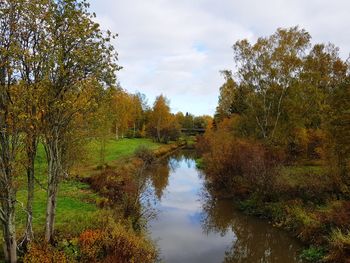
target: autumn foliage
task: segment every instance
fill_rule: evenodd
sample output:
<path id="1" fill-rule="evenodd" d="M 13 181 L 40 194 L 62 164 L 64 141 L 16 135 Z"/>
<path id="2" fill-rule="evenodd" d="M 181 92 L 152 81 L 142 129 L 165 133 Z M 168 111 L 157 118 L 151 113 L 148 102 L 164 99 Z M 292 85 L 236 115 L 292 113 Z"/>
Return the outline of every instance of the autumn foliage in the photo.
<path id="1" fill-rule="evenodd" d="M 258 191 L 265 195 L 273 189 L 275 185 L 275 181 L 277 173 L 276 169 L 282 161 L 282 157 L 276 154 L 277 151 L 272 151 L 262 144 L 257 142 L 253 142 L 243 139 L 236 138 L 226 131 L 221 131 L 209 136 L 205 136 L 197 142 L 196 146 L 199 152 L 203 152 L 203 160 L 205 164 L 205 172 L 211 183 L 218 189 L 226 189 L 226 191 L 240 193 Z"/>
<path id="2" fill-rule="evenodd" d="M 42 243 L 38 244 L 35 243 L 31 244 L 28 251 L 25 256 L 23 260 L 24 263 L 64 263 L 69 262 L 66 257 L 65 253 L 61 251 L 58 250 L 50 245 L 45 243 Z"/>
<path id="3" fill-rule="evenodd" d="M 120 225 L 119 224 L 115 224 L 108 227 L 104 230 L 89 230 L 82 233 L 79 238 L 79 246 L 81 253 L 81 262 L 118 262 L 123 263 L 142 262 L 146 263 L 150 262 L 154 262 L 157 256 L 156 251 L 151 242 Z"/>

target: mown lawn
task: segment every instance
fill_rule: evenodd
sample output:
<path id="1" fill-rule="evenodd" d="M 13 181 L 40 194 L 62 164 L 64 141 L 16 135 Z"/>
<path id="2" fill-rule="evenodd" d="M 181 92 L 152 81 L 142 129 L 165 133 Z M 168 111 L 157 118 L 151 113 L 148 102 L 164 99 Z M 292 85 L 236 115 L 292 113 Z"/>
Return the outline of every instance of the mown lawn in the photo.
<path id="1" fill-rule="evenodd" d="M 111 139 L 107 141 L 105 151 L 105 162 L 109 162 L 125 157 L 131 156 L 134 152 L 139 146 L 143 145 L 152 150 L 158 148 L 161 144 L 156 143 L 149 139 L 139 138 L 141 139 L 126 139 L 118 140 Z M 100 143 L 96 141 L 91 141 L 88 146 L 88 152 L 92 155 L 89 156 L 91 160 L 91 164 L 98 165 L 100 161 Z"/>

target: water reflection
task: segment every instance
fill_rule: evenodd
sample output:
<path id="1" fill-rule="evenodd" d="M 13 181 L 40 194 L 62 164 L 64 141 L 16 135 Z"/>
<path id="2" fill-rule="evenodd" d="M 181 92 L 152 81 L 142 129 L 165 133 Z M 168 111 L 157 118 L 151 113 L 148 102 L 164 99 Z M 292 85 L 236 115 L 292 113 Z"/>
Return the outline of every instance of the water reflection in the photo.
<path id="1" fill-rule="evenodd" d="M 177 153 L 153 168 L 150 174 L 152 190 L 158 200 L 156 207 L 159 212 L 156 219 L 149 222 L 152 237 L 158 242 L 164 262 L 174 263 L 181 262 L 195 262 L 207 263 L 223 262 L 227 263 L 242 262 L 280 262 L 287 263 L 298 262 L 297 252 L 300 248 L 299 244 L 284 233 L 272 227 L 265 222 L 242 214 L 235 209 L 232 200 L 218 200 L 212 197 L 205 188 L 203 179 L 195 166 L 192 152 L 186 151 Z"/>
<path id="2" fill-rule="evenodd" d="M 224 263 L 243 262 L 301 262 L 298 256 L 300 246 L 297 242 L 286 235 L 286 233 L 270 226 L 266 222 L 243 214 L 236 210 L 232 200 L 218 200 L 213 198 L 207 194 L 202 201 L 204 211 L 202 221 L 202 225 L 206 233 L 214 232 L 223 236 L 232 231 L 236 235 L 229 250 L 225 252 Z"/>

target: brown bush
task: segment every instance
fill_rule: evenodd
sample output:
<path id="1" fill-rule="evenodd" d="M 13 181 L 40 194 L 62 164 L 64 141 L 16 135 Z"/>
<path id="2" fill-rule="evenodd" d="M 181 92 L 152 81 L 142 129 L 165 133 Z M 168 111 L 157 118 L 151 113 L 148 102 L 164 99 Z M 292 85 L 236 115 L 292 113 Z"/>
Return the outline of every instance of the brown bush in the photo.
<path id="1" fill-rule="evenodd" d="M 206 134 L 202 135 L 197 135 L 196 138 L 196 142 L 195 147 L 196 153 L 200 156 L 201 156 L 206 153 L 210 151 L 210 143 L 209 136 Z"/>
<path id="2" fill-rule="evenodd" d="M 117 169 L 110 168 L 106 169 L 95 175 L 85 180 L 91 185 L 92 189 L 98 192 L 103 196 L 109 199 L 110 203 L 122 200 L 125 195 L 134 195 L 137 191 L 137 187 L 136 183 L 135 178 L 143 162 L 141 159 L 134 158 L 125 164 L 118 165 Z"/>
<path id="3" fill-rule="evenodd" d="M 34 244 L 31 244 L 28 251 L 25 256 L 23 260 L 24 263 L 63 263 L 68 262 L 68 261 L 64 253 L 65 252 L 60 251 L 53 247 L 45 243 L 38 244 L 32 243 Z"/>
<path id="4" fill-rule="evenodd" d="M 80 252 L 82 256 L 82 259 L 91 259 L 91 261 L 96 260 L 103 258 L 103 235 L 104 233 L 100 230 L 87 230 L 80 235 L 79 240 L 79 244 Z"/>
<path id="5" fill-rule="evenodd" d="M 324 211 L 319 211 L 317 214 L 318 219 L 321 223 L 323 226 L 329 230 L 333 228 L 338 228 L 338 229 L 346 231 L 346 230 L 350 229 L 350 201 L 340 201 L 332 205 L 331 208 Z"/>
<path id="6" fill-rule="evenodd" d="M 333 229 L 329 240 L 330 242 L 330 249 L 327 256 L 326 257 L 326 262 L 350 263 L 350 234 L 349 230 L 345 231 L 344 232 L 339 229 Z"/>
<path id="7" fill-rule="evenodd" d="M 211 136 L 206 143 L 209 147 L 209 151 L 203 155 L 205 166 L 205 172 L 212 184 L 218 188 L 223 188 L 232 191 L 240 191 L 240 187 L 250 186 L 251 191 L 258 192 L 267 196 L 273 191 L 276 174 L 276 166 L 280 163 L 283 158 L 279 155 L 279 151 L 272 151 L 260 143 L 234 138 L 229 132 L 219 131 Z"/>
<path id="8" fill-rule="evenodd" d="M 132 231 L 127 229 L 119 224 L 109 225 L 105 230 L 89 230 L 82 233 L 79 239 L 79 245 L 81 253 L 81 262 L 114 262 L 125 263 L 140 262 L 147 263 L 154 262 L 157 257 L 157 253 L 151 241 L 147 240 L 141 235 L 137 235 Z"/>

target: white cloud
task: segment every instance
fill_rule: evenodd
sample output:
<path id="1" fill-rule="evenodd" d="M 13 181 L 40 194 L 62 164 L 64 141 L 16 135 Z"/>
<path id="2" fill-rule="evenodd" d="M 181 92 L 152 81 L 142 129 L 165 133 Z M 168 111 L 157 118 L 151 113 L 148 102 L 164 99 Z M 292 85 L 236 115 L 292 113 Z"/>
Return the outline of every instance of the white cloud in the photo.
<path id="1" fill-rule="evenodd" d="M 272 34 L 279 27 L 286 27 L 298 25 L 309 31 L 313 37 L 313 42 L 331 42 L 340 47 L 341 55 L 345 58 L 350 50 L 350 36 L 347 32 L 350 19 L 348 12 L 350 8 L 350 2 L 346 0 L 327 1 L 323 0 L 296 1 L 286 0 L 251 0 L 241 1 L 223 0 L 219 1 L 207 0 L 148 0 L 91 0 L 91 10 L 96 12 L 98 20 L 102 28 L 109 29 L 119 34 L 115 44 L 123 70 L 119 72 L 119 79 L 123 87 L 131 91 L 139 91 L 145 93 L 151 100 L 157 95 L 162 93 L 170 97 L 172 109 L 192 112 L 196 114 L 213 113 L 217 102 L 218 90 L 222 82 L 219 70 L 233 68 L 233 56 L 231 46 L 239 39 L 246 38 L 253 40 L 260 36 Z"/>

